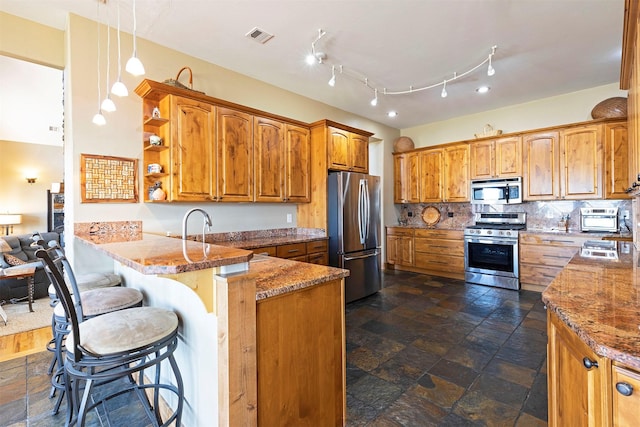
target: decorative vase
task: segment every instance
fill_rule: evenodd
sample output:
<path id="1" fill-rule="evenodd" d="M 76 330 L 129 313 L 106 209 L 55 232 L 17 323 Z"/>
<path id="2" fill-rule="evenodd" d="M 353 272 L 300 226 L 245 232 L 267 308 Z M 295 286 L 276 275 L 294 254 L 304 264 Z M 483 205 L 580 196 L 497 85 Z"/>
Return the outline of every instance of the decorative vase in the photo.
<path id="1" fill-rule="evenodd" d="M 161 201 L 166 199 L 166 195 L 165 191 L 161 188 L 156 188 L 151 195 L 152 200 Z"/>

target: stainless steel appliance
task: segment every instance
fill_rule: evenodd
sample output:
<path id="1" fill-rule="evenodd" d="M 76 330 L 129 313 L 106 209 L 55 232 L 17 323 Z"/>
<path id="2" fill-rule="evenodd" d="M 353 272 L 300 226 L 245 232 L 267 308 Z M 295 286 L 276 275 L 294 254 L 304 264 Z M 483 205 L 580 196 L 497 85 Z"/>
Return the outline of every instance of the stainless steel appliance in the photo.
<path id="1" fill-rule="evenodd" d="M 499 204 L 515 204 L 522 203 L 522 177 L 516 177 L 514 178 L 504 178 L 480 180 L 475 180 L 471 181 L 471 204 L 490 204 L 494 205 Z"/>
<path id="2" fill-rule="evenodd" d="M 584 242 L 581 248 L 580 255 L 587 258 L 601 258 L 614 260 L 618 260 L 618 251 L 617 242 L 613 240 L 591 240 Z"/>
<path id="3" fill-rule="evenodd" d="M 618 207 L 614 208 L 580 208 L 581 218 L 580 223 L 582 232 L 619 232 L 618 223 Z"/>
<path id="4" fill-rule="evenodd" d="M 333 266 L 350 270 L 350 274 L 345 280 L 345 299 L 347 303 L 375 293 L 381 289 L 380 206 L 380 177 L 348 172 L 335 172 L 328 175 L 328 204 L 329 263 Z"/>
<path id="5" fill-rule="evenodd" d="M 526 228 L 526 213 L 520 212 L 516 213 L 475 213 L 475 225 L 467 227 L 464 231 L 465 267 L 465 278 L 466 282 L 517 290 L 520 289 L 519 274 L 518 230 Z"/>

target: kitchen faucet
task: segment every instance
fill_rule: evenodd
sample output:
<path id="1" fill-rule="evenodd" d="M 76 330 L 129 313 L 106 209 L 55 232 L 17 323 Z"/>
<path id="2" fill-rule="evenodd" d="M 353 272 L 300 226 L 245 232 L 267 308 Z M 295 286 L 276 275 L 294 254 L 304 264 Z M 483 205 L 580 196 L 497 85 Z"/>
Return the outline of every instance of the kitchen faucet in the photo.
<path id="1" fill-rule="evenodd" d="M 205 225 L 207 230 L 211 232 L 212 222 L 210 217 L 207 212 L 200 208 L 193 208 L 186 213 L 183 219 L 182 230 L 182 239 L 186 241 L 187 233 L 187 225 L 189 217 L 193 212 L 198 211 L 202 213 L 204 217 L 204 220 L 202 236 L 202 242 L 205 243 Z"/>

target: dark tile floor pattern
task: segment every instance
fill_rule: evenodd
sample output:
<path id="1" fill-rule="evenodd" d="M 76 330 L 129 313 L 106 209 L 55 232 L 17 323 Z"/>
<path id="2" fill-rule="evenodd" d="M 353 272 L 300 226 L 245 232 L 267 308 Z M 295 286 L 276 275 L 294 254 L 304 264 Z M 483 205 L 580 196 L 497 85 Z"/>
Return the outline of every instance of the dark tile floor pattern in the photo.
<path id="1" fill-rule="evenodd" d="M 519 292 L 466 284 L 458 281 L 410 273 L 390 271 L 383 274 L 384 289 L 377 294 L 348 305 L 346 310 L 347 334 L 347 382 L 348 426 L 388 427 L 393 426 L 546 426 L 547 414 L 546 365 L 546 321 L 545 312 L 538 293 L 523 291 Z M 0 426 L 42 427 L 63 425 L 63 415 L 49 416 L 53 401 L 48 399 L 49 381 L 46 371 L 49 361 L 49 353 L 44 352 L 28 357 L 0 363 Z M 140 424 L 129 419 L 123 424 L 132 427 Z M 88 425 L 100 425 L 95 418 Z M 128 413 L 126 406 L 119 410 Z"/>
<path id="2" fill-rule="evenodd" d="M 459 281 L 404 272 L 384 272 L 384 289 L 377 294 L 348 305 L 346 313 L 347 349 L 347 388 L 348 426 L 547 426 L 546 353 L 546 314 L 538 292 L 514 291 L 469 284 Z"/>

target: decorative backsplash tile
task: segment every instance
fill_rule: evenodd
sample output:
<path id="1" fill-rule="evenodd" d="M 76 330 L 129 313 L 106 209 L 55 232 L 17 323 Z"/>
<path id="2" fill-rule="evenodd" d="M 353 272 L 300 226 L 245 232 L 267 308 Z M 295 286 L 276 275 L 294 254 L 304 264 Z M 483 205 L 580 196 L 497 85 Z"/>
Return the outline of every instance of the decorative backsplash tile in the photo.
<path id="1" fill-rule="evenodd" d="M 395 205 L 397 224 L 418 227 L 428 227 L 422 219 L 422 213 L 427 206 L 435 206 L 440 212 L 440 221 L 432 228 L 455 229 L 461 229 L 474 223 L 474 214 L 478 212 L 526 212 L 527 230 L 558 230 L 558 223 L 564 216 L 569 215 L 569 231 L 580 231 L 580 207 L 619 207 L 619 212 L 621 233 L 630 233 L 633 225 L 631 220 L 623 221 L 622 212 L 627 210 L 631 216 L 632 208 L 632 200 L 597 200 L 583 201 L 550 201 L 528 202 L 512 205 L 473 205 L 469 203 L 437 203 L 415 204 L 399 204 Z"/>

